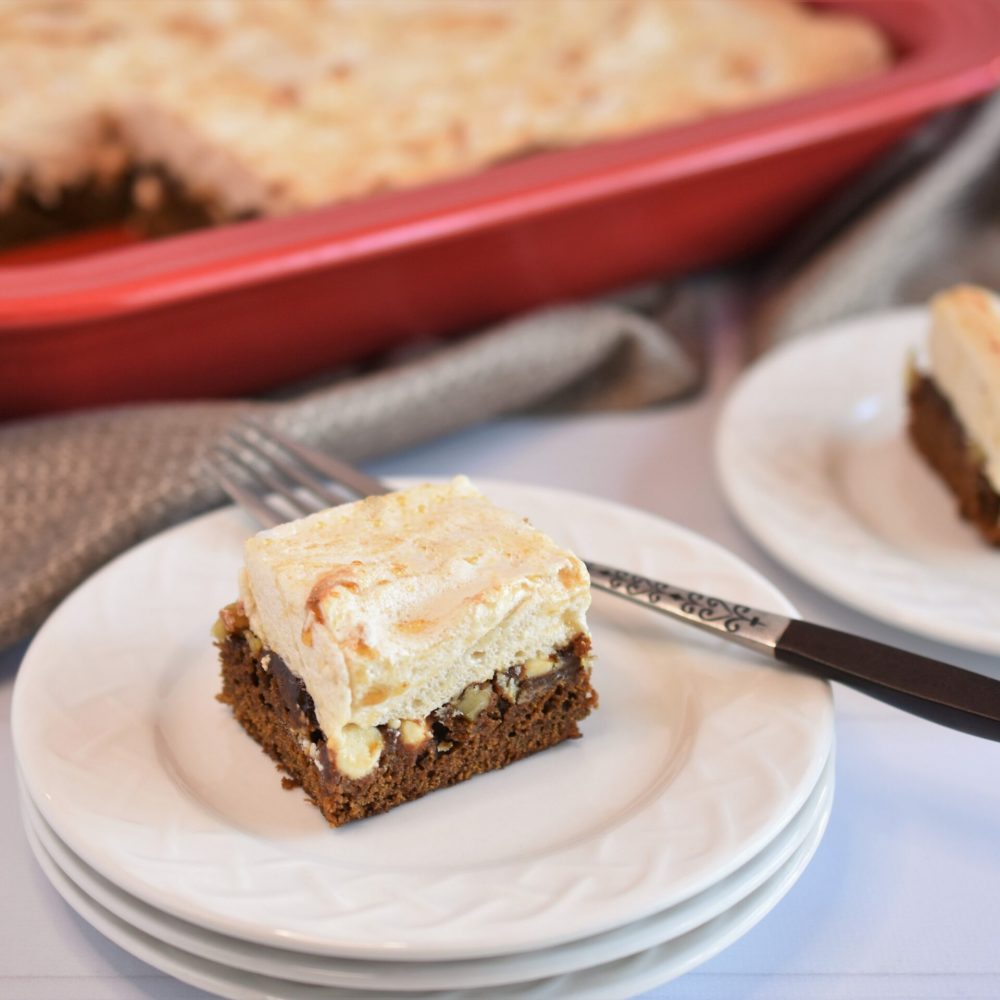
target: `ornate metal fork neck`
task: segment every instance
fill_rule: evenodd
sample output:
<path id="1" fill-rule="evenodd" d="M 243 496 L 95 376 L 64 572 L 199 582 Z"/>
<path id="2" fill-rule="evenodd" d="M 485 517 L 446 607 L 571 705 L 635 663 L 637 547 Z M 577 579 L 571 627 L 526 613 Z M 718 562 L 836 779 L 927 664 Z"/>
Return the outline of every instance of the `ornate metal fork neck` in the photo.
<path id="1" fill-rule="evenodd" d="M 674 618 L 680 618 L 707 631 L 724 634 L 727 638 L 759 651 L 769 650 L 773 656 L 779 639 L 789 625 L 789 618 L 647 578 L 615 568 L 588 562 L 592 587 L 641 605 L 652 608 Z"/>

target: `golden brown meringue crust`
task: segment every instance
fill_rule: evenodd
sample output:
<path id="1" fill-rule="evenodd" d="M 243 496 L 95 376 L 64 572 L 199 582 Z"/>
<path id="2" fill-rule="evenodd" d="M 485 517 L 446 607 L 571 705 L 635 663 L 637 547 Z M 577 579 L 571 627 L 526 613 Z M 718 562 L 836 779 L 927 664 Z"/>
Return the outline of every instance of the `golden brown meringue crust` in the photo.
<path id="1" fill-rule="evenodd" d="M 932 321 L 928 347 L 931 375 L 937 388 L 949 402 L 965 433 L 981 455 L 984 474 L 996 492 L 1000 492 L 1000 301 L 992 292 L 976 286 L 962 285 L 946 290 L 931 300 Z"/>
<path id="2" fill-rule="evenodd" d="M 578 144 L 759 104 L 878 72 L 890 63 L 887 42 L 873 26 L 850 13 L 817 10 L 790 0 L 420 0 L 374 2 L 343 0 L 155 0 L 5 0 L 0 6 L 0 204 L 27 181 L 51 199 L 66 185 L 123 158 L 162 165 L 192 193 L 232 216 L 249 212 L 271 214 L 453 176 L 538 149 Z M 109 145 L 93 138 L 110 123 L 117 139 Z"/>
<path id="3" fill-rule="evenodd" d="M 588 572 L 578 558 L 512 513 L 496 507 L 462 476 L 446 484 L 428 484 L 334 508 L 259 534 L 247 542 L 240 594 L 253 633 L 304 681 L 327 739 L 336 747 L 349 734 L 398 720 L 423 718 L 474 683 L 485 682 L 513 665 L 542 660 L 587 631 L 586 612 L 590 601 Z"/>

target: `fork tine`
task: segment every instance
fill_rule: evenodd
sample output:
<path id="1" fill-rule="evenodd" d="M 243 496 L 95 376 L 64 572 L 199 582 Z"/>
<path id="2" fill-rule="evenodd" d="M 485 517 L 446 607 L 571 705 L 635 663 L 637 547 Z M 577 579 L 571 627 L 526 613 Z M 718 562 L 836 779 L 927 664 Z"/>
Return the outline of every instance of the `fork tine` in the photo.
<path id="1" fill-rule="evenodd" d="M 254 495 L 258 503 L 269 509 L 272 520 L 277 518 L 279 523 L 290 519 L 273 501 L 264 498 L 266 494 L 276 494 L 283 498 L 292 512 L 291 517 L 296 517 L 311 513 L 317 509 L 317 505 L 297 493 L 292 484 L 276 475 L 268 457 L 268 464 L 253 464 L 233 446 L 240 442 L 223 441 L 215 445 L 214 452 L 218 464 L 220 459 L 239 471 L 251 483 L 264 485 Z"/>
<path id="2" fill-rule="evenodd" d="M 317 472 L 311 471 L 309 467 L 300 463 L 298 456 L 291 454 L 279 443 L 273 442 L 254 428 L 252 432 L 239 428 L 230 432 L 230 438 L 238 443 L 239 447 L 247 450 L 262 463 L 261 468 L 273 470 L 271 474 L 280 473 L 287 480 L 304 487 L 315 497 L 322 502 L 321 506 L 334 506 L 357 498 L 351 493 L 328 487 Z M 273 478 L 268 480 L 273 489 L 278 489 Z M 256 433 L 259 440 L 254 438 L 250 433 Z M 309 511 L 317 509 L 314 503 Z"/>
<path id="3" fill-rule="evenodd" d="M 228 455 L 220 449 L 213 449 L 216 453 L 216 460 L 210 468 L 211 475 L 216 479 L 226 493 L 239 505 L 249 512 L 266 528 L 285 522 L 286 518 L 262 497 L 250 491 L 220 467 L 219 456 L 228 459 Z"/>
<path id="4" fill-rule="evenodd" d="M 390 489 L 378 480 L 323 452 L 302 444 L 285 434 L 252 417 L 244 417 L 242 421 L 244 425 L 253 429 L 259 436 L 284 452 L 293 454 L 306 465 L 331 481 L 336 485 L 349 490 L 358 497 L 387 493 Z M 343 502 L 341 497 L 333 502 Z"/>
<path id="5" fill-rule="evenodd" d="M 389 492 L 381 482 L 332 457 L 302 444 L 253 417 L 243 417 L 212 450 L 213 464 L 211 472 L 226 492 L 263 524 L 271 526 L 330 505 L 337 505 L 361 497 Z"/>

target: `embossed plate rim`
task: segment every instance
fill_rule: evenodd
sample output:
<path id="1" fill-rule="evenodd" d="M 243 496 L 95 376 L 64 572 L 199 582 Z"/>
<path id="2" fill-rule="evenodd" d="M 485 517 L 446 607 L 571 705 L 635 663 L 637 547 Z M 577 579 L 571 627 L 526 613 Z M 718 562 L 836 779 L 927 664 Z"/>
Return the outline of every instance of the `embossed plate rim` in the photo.
<path id="1" fill-rule="evenodd" d="M 820 845 L 829 820 L 833 799 L 829 799 L 797 848 L 766 881 L 721 914 L 677 937 L 623 958 L 552 977 L 501 986 L 420 993 L 425 1000 L 558 1000 L 571 996 L 576 1000 L 605 1000 L 610 995 L 637 994 L 680 977 L 726 949 L 759 924 L 798 881 Z M 358 989 L 314 985 L 261 975 L 198 956 L 164 942 L 131 925 L 79 888 L 44 848 L 31 824 L 25 821 L 25 833 L 34 856 L 57 893 L 82 918 L 111 941 L 147 963 L 181 981 L 233 1000 L 247 1000 L 251 997 L 280 996 L 286 1000 L 355 1000 L 369 993 Z M 417 994 L 380 990 L 369 994 L 387 999 L 407 1000 Z"/>
<path id="2" fill-rule="evenodd" d="M 571 973 L 624 958 L 676 938 L 724 913 L 766 882 L 786 863 L 830 812 L 834 794 L 836 753 L 833 749 L 818 782 L 803 807 L 762 851 L 736 872 L 688 900 L 639 921 L 565 945 L 525 953 L 459 962 L 384 962 L 316 956 L 262 946 L 211 932 L 152 908 L 101 877 L 72 852 L 47 825 L 21 783 L 22 821 L 32 830 L 51 859 L 87 896 L 122 920 L 166 943 L 196 956 L 250 972 L 309 984 L 368 990 L 396 990 L 412 992 L 440 989 L 485 989 Z"/>
<path id="3" fill-rule="evenodd" d="M 620 926 L 690 897 L 738 868 L 772 839 L 804 802 L 817 780 L 832 741 L 832 702 L 828 686 L 685 628 L 682 641 L 668 622 L 609 597 L 613 615 L 595 599 L 594 632 L 628 643 L 639 659 L 626 666 L 674 697 L 688 692 L 713 711 L 681 719 L 694 727 L 692 750 L 616 826 L 545 854 L 485 867 L 460 868 L 444 880 L 435 872 L 373 870 L 309 861 L 277 839 L 256 838 L 230 826 L 189 798 L 155 754 L 156 720 L 143 715 L 161 694 L 162 674 L 189 642 L 201 649 L 203 630 L 218 605 L 231 597 L 229 574 L 239 562 L 238 541 L 250 533 L 242 514 L 230 508 L 188 522 L 144 543 L 101 570 L 63 604 L 38 634 L 19 670 L 12 715 L 16 752 L 29 793 L 55 832 L 93 868 L 137 897 L 177 916 L 228 935 L 311 953 L 382 959 L 441 960 L 481 957 L 546 947 Z M 764 578 L 724 549 L 676 525 L 628 507 L 563 491 L 480 480 L 487 493 L 594 558 L 627 562 L 641 572 L 669 578 L 684 568 L 690 585 L 789 612 L 788 602 Z M 484 778 L 432 796 L 436 823 L 483 794 Z M 590 734 L 633 735 L 611 713 L 622 678 L 604 670 L 605 709 Z M 386 823 L 389 837 L 403 836 L 418 812 L 408 806 L 368 823 Z M 353 842 L 317 825 L 308 844 L 333 855 Z M 521 787 L 532 809 L 551 799 L 551 788 Z M 660 655 L 673 650 L 685 659 L 661 678 Z M 221 735 L 241 753 L 247 738 L 234 724 Z M 149 648 L 149 629 L 171 639 L 162 651 Z M 259 771 L 264 793 L 278 780 L 269 765 Z M 66 748 L 55 736 L 78 730 L 84 735 Z M 125 773 L 113 770 L 109 746 L 118 750 Z M 643 652 L 640 640 L 654 642 L 655 663 Z M 79 647 L 89 627 L 96 648 Z M 669 726 L 655 736 L 659 745 L 673 736 Z M 631 612 L 627 632 L 616 620 Z"/>

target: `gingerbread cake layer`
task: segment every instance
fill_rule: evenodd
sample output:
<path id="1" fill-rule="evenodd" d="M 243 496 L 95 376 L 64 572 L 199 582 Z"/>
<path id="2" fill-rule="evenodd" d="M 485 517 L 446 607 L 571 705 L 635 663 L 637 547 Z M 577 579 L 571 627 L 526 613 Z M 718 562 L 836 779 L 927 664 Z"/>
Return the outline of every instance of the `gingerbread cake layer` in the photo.
<path id="1" fill-rule="evenodd" d="M 950 404 L 929 376 L 914 374 L 909 391 L 909 435 L 916 447 L 949 488 L 957 500 L 961 516 L 972 523 L 987 542 L 1000 546 L 1000 497 L 985 475 L 982 457 L 963 429 Z"/>
<path id="2" fill-rule="evenodd" d="M 219 643 L 223 687 L 219 699 L 229 704 L 241 725 L 286 773 L 286 787 L 301 786 L 332 826 L 374 815 L 487 771 L 497 769 L 580 734 L 577 724 L 598 704 L 587 663 L 591 641 L 584 634 L 554 653 L 552 670 L 530 677 L 522 664 L 514 665 L 488 682 L 473 685 L 423 719 L 378 726 L 383 743 L 378 765 L 358 780 L 342 775 L 316 718 L 313 701 L 299 678 L 290 671 L 278 655 L 266 649 L 245 628 L 224 635 Z"/>

